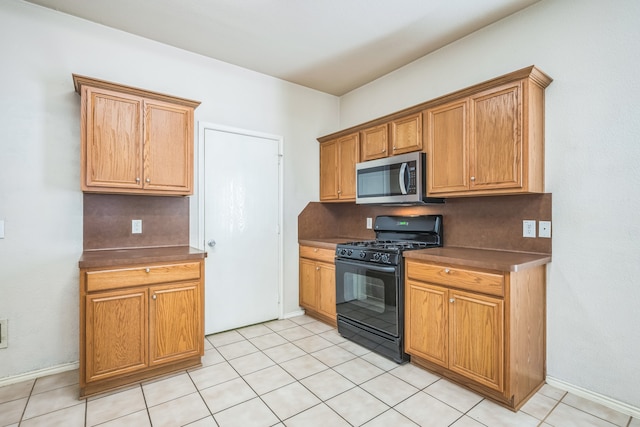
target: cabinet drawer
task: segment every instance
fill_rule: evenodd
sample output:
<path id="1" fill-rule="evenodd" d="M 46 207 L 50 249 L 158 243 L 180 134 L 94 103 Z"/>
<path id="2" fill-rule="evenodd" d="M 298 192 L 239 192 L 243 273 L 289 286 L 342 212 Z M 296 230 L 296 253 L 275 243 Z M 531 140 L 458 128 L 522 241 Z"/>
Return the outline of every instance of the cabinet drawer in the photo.
<path id="1" fill-rule="evenodd" d="M 200 278 L 200 262 L 191 262 L 185 263 L 161 265 L 141 266 L 129 268 L 119 268 L 111 270 L 106 270 L 90 271 L 86 272 L 86 287 L 88 292 L 110 289 L 123 288 L 133 286 L 198 279 Z"/>
<path id="2" fill-rule="evenodd" d="M 461 289 L 499 296 L 503 296 L 504 292 L 504 279 L 503 275 L 474 270 L 469 270 L 461 268 L 407 261 L 407 276 L 411 279 L 453 287 Z"/>
<path id="3" fill-rule="evenodd" d="M 327 249 L 301 245 L 299 249 L 300 249 L 300 257 L 303 258 L 312 259 L 326 262 L 334 264 L 335 254 L 334 250 Z"/>

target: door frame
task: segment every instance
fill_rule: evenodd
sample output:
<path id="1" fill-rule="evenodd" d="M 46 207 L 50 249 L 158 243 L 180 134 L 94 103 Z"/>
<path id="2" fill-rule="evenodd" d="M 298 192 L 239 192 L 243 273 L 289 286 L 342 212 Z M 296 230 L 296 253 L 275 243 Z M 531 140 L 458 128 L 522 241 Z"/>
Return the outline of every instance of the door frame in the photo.
<path id="1" fill-rule="evenodd" d="M 283 215 L 284 206 L 283 199 L 284 189 L 283 176 L 284 155 L 283 150 L 284 140 L 283 136 L 254 131 L 221 125 L 213 123 L 198 121 L 198 143 L 196 156 L 198 173 L 197 184 L 197 191 L 198 233 L 197 237 L 198 249 L 206 250 L 205 233 L 205 215 L 204 211 L 205 201 L 205 134 L 206 130 L 210 130 L 254 137 L 278 141 L 278 222 L 277 226 L 278 236 L 278 312 L 279 319 L 284 319 L 284 307 L 283 300 L 284 286 L 283 279 L 284 275 L 283 242 Z M 207 277 L 205 275 L 205 292 L 206 290 L 206 281 Z"/>

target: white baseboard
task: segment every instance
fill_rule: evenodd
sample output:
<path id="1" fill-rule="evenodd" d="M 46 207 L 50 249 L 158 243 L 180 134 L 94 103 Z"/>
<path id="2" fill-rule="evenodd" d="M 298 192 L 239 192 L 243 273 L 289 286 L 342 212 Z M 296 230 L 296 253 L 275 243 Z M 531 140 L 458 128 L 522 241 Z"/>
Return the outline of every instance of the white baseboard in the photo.
<path id="1" fill-rule="evenodd" d="M 0 379 L 0 387 L 13 384 L 35 379 L 42 377 L 60 373 L 73 370 L 79 368 L 79 362 L 70 363 L 42 369 L 21 374 L 15 376 L 7 377 Z"/>
<path id="2" fill-rule="evenodd" d="M 302 310 L 298 310 L 296 311 L 291 312 L 283 314 L 283 319 L 286 319 L 298 316 L 304 315 L 306 311 Z"/>
<path id="3" fill-rule="evenodd" d="M 620 412 L 631 416 L 635 418 L 640 418 L 640 408 L 628 404 L 597 393 L 552 377 L 548 376 L 546 378 L 547 385 L 548 384 L 559 389 L 567 391 L 577 396 L 584 398 Z"/>

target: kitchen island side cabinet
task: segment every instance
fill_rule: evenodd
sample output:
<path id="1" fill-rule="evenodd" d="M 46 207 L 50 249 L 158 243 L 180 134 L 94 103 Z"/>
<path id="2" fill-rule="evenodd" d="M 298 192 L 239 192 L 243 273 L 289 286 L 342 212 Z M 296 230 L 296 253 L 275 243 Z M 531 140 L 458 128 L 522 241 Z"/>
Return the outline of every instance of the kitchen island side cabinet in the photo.
<path id="1" fill-rule="evenodd" d="M 155 376 L 200 365 L 204 349 L 203 285 L 204 273 L 204 260 L 194 261 L 169 262 L 97 268 L 81 268 L 80 275 L 80 396 L 84 397 Z"/>
<path id="2" fill-rule="evenodd" d="M 523 193 L 544 193 L 544 90 L 552 80 L 533 67 L 530 75 L 525 78 L 494 86 L 426 110 L 424 117 L 428 157 L 428 194 L 440 196 L 463 196 Z"/>
<path id="3" fill-rule="evenodd" d="M 545 381 L 545 266 L 541 265 L 516 272 L 505 272 L 411 260 L 406 261 L 405 351 L 411 355 L 412 362 L 445 376 L 516 411 Z"/>
<path id="4" fill-rule="evenodd" d="M 334 264 L 335 251 L 328 249 L 309 246 L 301 245 L 299 249 L 300 253 L 299 264 L 299 303 L 301 307 L 305 308 L 306 313 L 335 327 L 337 325 L 336 316 L 335 262 Z"/>
<path id="5" fill-rule="evenodd" d="M 337 139 L 321 143 L 320 146 L 320 201 L 355 201 L 356 194 L 355 173 L 355 166 L 360 160 L 360 144 L 359 133 L 354 133 Z"/>
<path id="6" fill-rule="evenodd" d="M 81 189 L 86 192 L 159 195 L 189 195 L 193 193 L 193 142 L 194 110 L 200 103 L 198 102 L 161 94 L 81 76 L 73 75 L 76 90 L 81 96 Z"/>

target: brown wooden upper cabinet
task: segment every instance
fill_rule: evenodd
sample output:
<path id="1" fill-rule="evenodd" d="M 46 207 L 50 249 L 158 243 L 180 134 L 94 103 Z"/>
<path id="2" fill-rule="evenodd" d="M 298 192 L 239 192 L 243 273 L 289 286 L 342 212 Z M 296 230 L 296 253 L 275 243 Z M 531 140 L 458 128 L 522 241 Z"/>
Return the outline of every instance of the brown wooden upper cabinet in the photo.
<path id="1" fill-rule="evenodd" d="M 544 90 L 553 80 L 533 65 L 365 123 L 318 139 L 321 145 L 321 201 L 338 199 L 338 176 L 335 167 L 322 160 L 323 146 L 359 134 L 361 139 L 361 162 L 414 151 L 425 151 L 427 155 L 427 195 L 438 197 L 455 197 L 525 193 L 544 193 Z M 355 172 L 344 169 L 341 173 L 354 176 Z M 343 194 L 340 200 L 353 200 Z M 336 153 L 325 156 L 335 158 Z"/>
<path id="2" fill-rule="evenodd" d="M 424 120 L 426 132 L 428 171 L 428 194 L 441 196 L 490 195 L 521 193 L 544 193 L 544 89 L 551 81 L 528 77 L 489 88 L 426 110 Z"/>
<path id="3" fill-rule="evenodd" d="M 84 192 L 162 195 L 189 195 L 193 193 L 193 145 L 194 109 L 198 106 L 198 102 L 81 76 L 73 75 L 75 89 L 81 96 L 81 187 Z"/>
<path id="4" fill-rule="evenodd" d="M 358 132 L 336 139 L 324 142 L 320 144 L 320 201 L 355 201 L 356 192 L 355 175 L 355 166 L 360 157 L 360 145 Z"/>
<path id="5" fill-rule="evenodd" d="M 423 146 L 422 121 L 422 114 L 418 113 L 392 120 L 386 123 L 368 128 L 361 131 L 361 143 L 362 161 L 365 161 L 422 150 Z"/>
<path id="6" fill-rule="evenodd" d="M 389 154 L 389 125 L 386 123 L 381 125 L 376 126 L 366 129 L 361 132 L 361 145 L 362 161 L 374 160 L 375 159 L 387 157 Z"/>
<path id="7" fill-rule="evenodd" d="M 423 147 L 422 122 L 422 114 L 418 113 L 391 121 L 390 125 L 391 137 L 391 147 L 392 155 L 397 155 L 415 151 L 420 151 Z"/>

